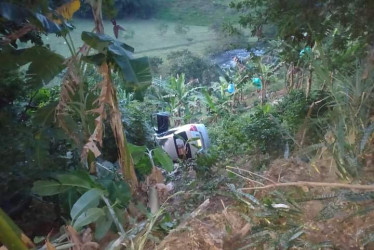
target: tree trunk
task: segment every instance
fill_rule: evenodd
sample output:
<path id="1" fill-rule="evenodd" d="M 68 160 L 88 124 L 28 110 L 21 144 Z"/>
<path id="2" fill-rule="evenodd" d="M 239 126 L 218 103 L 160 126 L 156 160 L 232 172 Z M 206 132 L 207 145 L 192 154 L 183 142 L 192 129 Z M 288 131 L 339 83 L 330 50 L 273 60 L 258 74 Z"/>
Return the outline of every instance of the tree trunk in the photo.
<path id="1" fill-rule="evenodd" d="M 309 75 L 306 88 L 306 97 L 308 98 L 310 94 L 312 82 L 312 66 L 310 63 L 309 68 Z"/>
<path id="2" fill-rule="evenodd" d="M 292 62 L 291 66 L 290 77 L 290 89 L 293 89 L 294 87 L 294 66 Z"/>
<path id="3" fill-rule="evenodd" d="M 331 71 L 330 74 L 330 86 L 332 89 L 333 85 L 333 71 Z"/>

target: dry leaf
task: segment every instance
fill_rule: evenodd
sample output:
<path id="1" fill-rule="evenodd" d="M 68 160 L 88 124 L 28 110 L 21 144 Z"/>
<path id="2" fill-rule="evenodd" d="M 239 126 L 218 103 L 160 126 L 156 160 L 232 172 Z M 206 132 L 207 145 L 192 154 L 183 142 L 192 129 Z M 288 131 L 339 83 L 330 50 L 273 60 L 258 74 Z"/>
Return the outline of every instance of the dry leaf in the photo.
<path id="1" fill-rule="evenodd" d="M 72 250 L 81 250 L 82 242 L 80 237 L 78 233 L 74 228 L 69 225 L 65 227 L 68 235 L 71 242 L 75 244 L 73 248 L 72 246 Z"/>
<path id="2" fill-rule="evenodd" d="M 33 248 L 35 247 L 34 243 L 30 240 L 30 238 L 23 233 L 21 235 L 21 239 L 24 244 L 29 248 Z"/>
<path id="3" fill-rule="evenodd" d="M 82 236 L 82 242 L 84 243 L 91 242 L 93 238 L 92 236 L 92 232 L 91 228 L 88 227 L 83 233 Z"/>
<path id="4" fill-rule="evenodd" d="M 158 183 L 164 183 L 164 177 L 163 177 L 161 169 L 157 167 L 153 167 L 152 170 L 151 174 L 148 177 L 148 185 L 152 186 Z"/>
<path id="5" fill-rule="evenodd" d="M 88 243 L 84 243 L 81 249 L 84 250 L 94 250 L 99 249 L 100 245 L 98 243 L 94 242 L 86 242 Z"/>
<path id="6" fill-rule="evenodd" d="M 56 249 L 52 243 L 51 244 L 48 237 L 46 240 L 46 241 L 45 245 L 47 250 L 56 250 Z"/>

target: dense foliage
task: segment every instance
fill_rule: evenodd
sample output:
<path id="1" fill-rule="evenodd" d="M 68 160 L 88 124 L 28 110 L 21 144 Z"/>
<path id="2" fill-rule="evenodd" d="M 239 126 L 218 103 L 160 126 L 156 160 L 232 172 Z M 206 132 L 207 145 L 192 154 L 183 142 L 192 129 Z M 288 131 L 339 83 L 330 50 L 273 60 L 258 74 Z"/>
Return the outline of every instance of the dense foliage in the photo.
<path id="1" fill-rule="evenodd" d="M 0 151 L 0 240 L 8 247 L 14 244 L 25 250 L 25 236 L 6 214 L 24 226 L 27 216 L 33 216 L 35 204 L 40 204 L 42 213 L 51 205 L 54 228 L 67 224 L 66 231 L 78 233 L 90 227 L 94 241 L 100 241 L 109 231 L 116 232 L 110 248 L 123 243 L 136 249 L 143 249 L 148 241 L 158 242 L 159 232 L 166 233 L 181 220 L 181 214 L 161 216 L 165 209 L 159 203 L 160 197 L 172 189 L 164 181 L 173 180 L 180 189 L 191 188 L 184 196 L 190 203 L 198 196 L 206 198 L 206 191 L 226 197 L 228 193 L 246 204 L 240 215 L 251 223 L 250 246 L 293 248 L 302 246 L 311 249 L 311 245 L 304 236 L 307 226 L 302 224 L 302 207 L 294 197 L 313 200 L 314 190 L 305 186 L 288 191 L 252 192 L 251 188 L 262 188 L 269 181 L 274 185 L 281 184 L 281 171 L 290 172 L 289 162 L 298 162 L 295 179 L 316 172 L 320 178 L 331 173 L 347 182 L 371 182 L 366 179 L 373 162 L 374 124 L 373 28 L 374 6 L 371 0 L 342 1 L 338 0 L 315 1 L 305 0 L 242 0 L 231 3 L 231 7 L 239 11 L 241 28 L 223 19 L 209 24 L 219 40 L 211 43 L 210 54 L 254 44 L 254 39 L 245 37 L 242 27 L 250 27 L 253 34 L 267 43 L 258 43 L 262 52 L 245 58 L 232 57 L 231 66 L 222 69 L 188 50 L 175 51 L 163 57 L 133 58 L 134 47 L 103 33 L 102 10 L 107 17 L 132 17 L 149 18 L 162 6 L 171 5 L 160 15 L 179 20 L 174 25 L 175 36 L 186 36 L 190 29 L 183 20 L 203 21 L 207 19 L 198 11 L 180 18 L 167 11 L 186 6 L 181 1 L 159 2 L 152 0 L 93 0 L 83 6 L 79 0 L 37 1 L 4 1 L 0 3 L 0 124 L 2 147 Z M 156 146 L 151 121 L 152 113 L 168 111 L 173 127 L 190 123 L 204 123 L 208 128 L 212 145 L 207 154 L 199 155 L 196 160 L 181 160 L 175 165 L 161 147 Z M 93 15 L 94 32 L 83 31 L 81 36 L 83 47 L 71 39 L 69 19 L 79 10 L 81 16 Z M 43 35 L 52 33 L 60 36 L 72 54 L 67 59 L 52 50 L 42 40 Z M 232 15 L 233 11 L 227 11 L 227 1 L 193 1 L 187 5 L 191 8 L 215 6 L 217 13 Z M 343 202 L 372 201 L 372 193 L 360 194 L 342 192 L 333 194 Z M 269 168 L 271 161 L 279 158 L 286 163 L 262 175 L 250 172 Z M 165 37 L 169 25 L 160 22 L 158 33 Z M 347 219 L 360 213 L 370 213 L 372 205 L 348 215 Z M 241 165 L 241 160 L 250 167 L 242 171 L 228 164 Z M 324 163 L 317 167 L 315 162 L 322 159 L 329 162 L 328 174 Z M 49 234 L 43 231 L 46 248 L 50 250 Z M 219 195 L 226 220 L 228 211 Z M 320 218 L 327 209 L 338 210 L 332 205 L 321 211 Z M 204 184 L 201 191 L 197 185 L 199 178 Z M 368 238 L 362 245 L 372 242 L 372 235 Z M 222 180 L 236 184 L 221 185 Z M 243 184 L 238 177 L 251 181 Z M 232 226 L 225 226 L 225 231 L 233 230 Z M 230 175 L 222 174 L 224 166 Z M 27 231 L 30 236 L 38 236 Z"/>
<path id="2" fill-rule="evenodd" d="M 184 73 L 187 81 L 194 81 L 195 79 L 201 84 L 206 85 L 210 83 L 216 79 L 218 75 L 216 66 L 212 65 L 206 60 L 197 56 L 192 54 L 189 50 L 182 50 L 182 51 L 178 51 L 168 54 L 167 59 L 168 63 L 170 66 L 170 72 L 168 72 L 172 75 L 176 75 Z"/>

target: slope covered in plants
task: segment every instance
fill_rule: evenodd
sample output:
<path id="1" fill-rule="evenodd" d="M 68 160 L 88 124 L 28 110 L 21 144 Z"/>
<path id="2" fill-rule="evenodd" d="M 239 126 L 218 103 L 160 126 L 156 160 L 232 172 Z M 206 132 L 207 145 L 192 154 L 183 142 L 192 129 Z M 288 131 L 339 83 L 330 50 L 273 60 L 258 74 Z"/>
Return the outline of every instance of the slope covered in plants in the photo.
<path id="1" fill-rule="evenodd" d="M 200 54 L 182 50 L 151 58 L 138 56 L 136 42 L 130 46 L 127 42 L 132 33 L 115 20 L 105 27 L 103 17 L 116 16 L 115 6 L 128 9 L 132 17 L 142 17 L 156 3 L 152 1 L 90 1 L 84 5 L 78 0 L 48 1 L 4 1 L 0 3 L 0 125 L 2 146 L 0 153 L 0 241 L 2 249 L 306 249 L 373 249 L 374 197 L 374 109 L 374 88 L 372 32 L 373 4 L 370 0 L 338 1 L 251 1 L 159 1 L 154 13 L 161 18 L 178 21 L 174 28 L 174 34 L 188 40 L 189 24 L 208 25 L 217 36 L 210 50 Z M 193 139 L 175 138 L 183 141 L 179 160 L 173 161 L 160 145 L 155 144 L 152 115 L 160 111 L 169 113 L 171 125 L 175 127 L 185 124 L 204 123 L 208 128 L 211 145 L 208 150 L 189 160 L 186 154 L 195 144 Z M 92 29 L 79 32 L 79 39 L 72 36 L 71 18 L 78 11 L 92 14 Z M 207 55 L 228 51 L 244 51 L 247 46 L 248 52 L 235 54 L 227 65 L 213 65 Z M 69 51 L 69 56 L 52 49 L 45 36 L 57 36 L 56 40 Z M 167 24 L 161 22 L 157 31 L 162 38 L 168 31 Z M 258 42 L 242 34 L 247 27 Z M 190 126 L 191 131 L 197 130 L 196 126 Z"/>

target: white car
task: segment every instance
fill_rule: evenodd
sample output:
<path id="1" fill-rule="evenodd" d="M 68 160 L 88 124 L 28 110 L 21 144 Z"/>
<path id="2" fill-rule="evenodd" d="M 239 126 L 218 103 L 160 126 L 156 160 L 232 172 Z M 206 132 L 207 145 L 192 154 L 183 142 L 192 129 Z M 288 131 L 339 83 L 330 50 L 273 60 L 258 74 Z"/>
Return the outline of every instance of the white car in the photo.
<path id="1" fill-rule="evenodd" d="M 210 143 L 207 130 L 204 124 L 189 124 L 177 127 L 172 129 L 168 129 L 168 115 L 165 113 L 158 113 L 157 115 L 158 131 L 157 129 L 155 137 L 157 144 L 161 146 L 168 154 L 172 160 L 176 161 L 179 159 L 194 158 L 200 153 L 205 153 L 209 147 Z"/>

